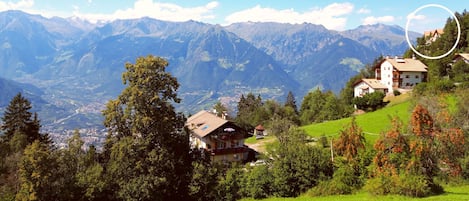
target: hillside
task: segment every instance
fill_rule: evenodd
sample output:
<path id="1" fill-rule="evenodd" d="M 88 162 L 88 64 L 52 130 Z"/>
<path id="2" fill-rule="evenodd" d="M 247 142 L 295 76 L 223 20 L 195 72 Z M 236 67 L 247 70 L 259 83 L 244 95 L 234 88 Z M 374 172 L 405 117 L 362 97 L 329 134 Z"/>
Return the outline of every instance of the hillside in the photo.
<path id="1" fill-rule="evenodd" d="M 390 121 L 393 116 L 398 116 L 406 126 L 410 118 L 410 112 L 411 108 L 409 108 L 411 104 L 409 100 L 408 100 L 401 103 L 395 104 L 373 112 L 371 112 L 356 116 L 356 122 L 362 129 L 365 134 L 368 143 L 372 145 L 377 138 L 378 138 L 380 133 L 385 131 L 390 128 L 391 123 Z M 337 120 L 314 124 L 309 125 L 301 127 L 311 136 L 315 137 L 319 137 L 323 135 L 329 137 L 337 137 L 342 129 L 349 124 L 350 124 L 351 118 L 346 118 Z"/>

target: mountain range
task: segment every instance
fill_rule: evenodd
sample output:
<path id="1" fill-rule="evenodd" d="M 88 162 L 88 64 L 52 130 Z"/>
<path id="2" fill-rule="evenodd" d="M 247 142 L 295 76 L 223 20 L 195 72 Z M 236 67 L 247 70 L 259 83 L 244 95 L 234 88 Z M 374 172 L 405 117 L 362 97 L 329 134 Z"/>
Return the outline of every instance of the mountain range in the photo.
<path id="1" fill-rule="evenodd" d="M 201 109 L 209 109 L 217 100 L 234 107 L 241 94 L 252 92 L 266 98 L 272 98 L 282 101 L 288 92 L 292 91 L 299 100 L 310 90 L 319 87 L 325 90 L 339 91 L 351 77 L 367 64 L 380 55 L 401 55 L 408 47 L 405 40 L 405 31 L 402 27 L 379 24 L 362 26 L 355 29 L 340 32 L 327 29 L 321 25 L 307 24 L 257 23 L 250 22 L 233 24 L 228 26 L 207 24 L 195 21 L 179 22 L 170 22 L 147 18 L 120 20 L 98 24 L 93 24 L 77 18 L 47 18 L 18 11 L 6 11 L 0 13 L 0 89 L 8 89 L 8 93 L 4 93 L 0 100 L 0 107 L 4 107 L 11 96 L 18 92 L 27 92 L 33 101 L 46 129 L 59 130 L 93 127 L 98 127 L 102 125 L 101 111 L 107 101 L 116 97 L 124 87 L 121 77 L 126 62 L 134 63 L 137 57 L 151 54 L 166 58 L 169 62 L 168 70 L 177 78 L 181 86 L 178 93 L 183 102 L 177 106 L 178 110 L 189 114 Z M 416 39 L 421 34 L 410 32 L 411 38 Z"/>

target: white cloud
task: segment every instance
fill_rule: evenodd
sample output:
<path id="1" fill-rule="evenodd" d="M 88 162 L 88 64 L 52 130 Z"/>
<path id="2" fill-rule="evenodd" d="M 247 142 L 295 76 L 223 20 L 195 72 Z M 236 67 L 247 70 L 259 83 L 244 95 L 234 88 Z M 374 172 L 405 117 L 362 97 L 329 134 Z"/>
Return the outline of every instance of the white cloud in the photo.
<path id="1" fill-rule="evenodd" d="M 118 10 L 111 14 L 104 14 L 82 13 L 78 10 L 75 10 L 73 14 L 78 17 L 86 19 L 93 22 L 104 20 L 108 21 L 118 19 L 132 19 L 144 17 L 149 17 L 169 21 L 182 21 L 193 20 L 202 21 L 206 19 L 212 19 L 215 17 L 211 12 L 220 4 L 216 1 L 213 1 L 206 4 L 206 5 L 194 7 L 183 7 L 176 4 L 168 3 L 153 2 L 153 0 L 137 0 L 132 7 L 124 10 Z"/>
<path id="2" fill-rule="evenodd" d="M 364 19 L 362 24 L 364 25 L 368 25 L 380 23 L 388 23 L 396 21 L 394 20 L 396 19 L 392 16 L 380 16 L 382 17 L 369 16 Z"/>
<path id="3" fill-rule="evenodd" d="M 356 12 L 359 14 L 367 14 L 371 13 L 371 10 L 370 10 L 366 8 L 361 8 Z"/>
<path id="4" fill-rule="evenodd" d="M 334 3 L 322 8 L 316 8 L 302 13 L 298 12 L 293 9 L 276 10 L 276 9 L 264 7 L 257 5 L 255 7 L 233 13 L 225 18 L 225 22 L 228 24 L 239 22 L 246 22 L 250 21 L 257 22 L 269 22 L 292 23 L 302 23 L 306 22 L 316 24 L 323 24 L 326 28 L 336 30 L 344 30 L 347 21 L 347 17 L 343 16 L 349 14 L 353 11 L 354 5 L 350 3 Z"/>
<path id="5" fill-rule="evenodd" d="M 10 1 L 8 2 L 1 1 L 0 4 L 0 11 L 13 10 L 22 10 L 32 8 L 34 4 L 34 0 L 22 0 L 20 1 L 15 3 Z"/>
<path id="6" fill-rule="evenodd" d="M 426 19 L 426 16 L 424 15 L 415 15 L 415 13 L 412 13 L 408 15 L 407 18 L 407 19 L 418 20 L 422 20 Z"/>

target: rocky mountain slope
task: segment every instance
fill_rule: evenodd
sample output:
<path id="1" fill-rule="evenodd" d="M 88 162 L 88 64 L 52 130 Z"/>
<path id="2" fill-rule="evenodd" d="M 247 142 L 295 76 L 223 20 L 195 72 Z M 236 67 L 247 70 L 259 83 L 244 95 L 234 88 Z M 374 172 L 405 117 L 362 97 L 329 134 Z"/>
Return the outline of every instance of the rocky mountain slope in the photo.
<path id="1" fill-rule="evenodd" d="M 200 109 L 208 109 L 219 99 L 233 107 L 241 94 L 251 92 L 267 98 L 283 99 L 289 91 L 293 91 L 300 99 L 309 90 L 317 87 L 338 92 L 347 80 L 376 57 L 382 54 L 402 54 L 407 48 L 401 27 L 382 25 L 361 26 L 356 29 L 343 32 L 331 31 L 319 25 L 306 24 L 254 23 L 238 23 L 226 27 L 193 21 L 181 22 L 169 22 L 146 18 L 130 20 L 119 20 L 102 24 L 92 24 L 79 19 L 46 18 L 17 11 L 0 12 L 0 76 L 17 82 L 36 86 L 41 92 L 36 95 L 52 107 L 39 109 L 39 115 L 46 127 L 57 129 L 66 129 L 99 127 L 102 123 L 101 112 L 105 103 L 119 94 L 123 87 L 121 77 L 126 62 L 135 62 L 136 57 L 151 54 L 164 57 L 169 61 L 168 71 L 178 78 L 181 87 L 178 93 L 183 100 L 181 104 L 177 106 L 178 110 L 188 113 L 193 113 Z"/>

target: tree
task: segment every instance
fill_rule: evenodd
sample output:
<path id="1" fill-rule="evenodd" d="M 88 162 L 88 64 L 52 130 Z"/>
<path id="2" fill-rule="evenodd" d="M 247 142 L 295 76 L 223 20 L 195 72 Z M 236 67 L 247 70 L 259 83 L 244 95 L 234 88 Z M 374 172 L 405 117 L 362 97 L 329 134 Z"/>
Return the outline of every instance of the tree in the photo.
<path id="1" fill-rule="evenodd" d="M 260 165 L 254 167 L 250 169 L 246 176 L 246 189 L 248 196 L 249 196 L 255 199 L 259 199 L 266 198 L 272 195 L 274 189 L 273 188 L 273 176 L 267 165 Z"/>
<path id="2" fill-rule="evenodd" d="M 228 110 L 226 106 L 225 106 L 219 101 L 214 105 L 213 109 L 215 110 L 217 116 L 220 117 L 224 117 L 222 116 L 227 115 Z"/>
<path id="3" fill-rule="evenodd" d="M 55 158 L 52 154 L 47 145 L 43 144 L 38 141 L 35 141 L 25 149 L 23 158 L 20 163 L 19 168 L 20 189 L 16 196 L 16 200 L 54 200 L 58 199 L 56 189 L 54 188 L 55 172 L 57 166 L 57 162 Z"/>
<path id="4" fill-rule="evenodd" d="M 261 116 L 264 112 L 262 108 L 261 108 L 263 104 L 260 95 L 257 96 L 257 99 L 253 93 L 248 93 L 246 97 L 243 96 L 245 95 L 241 95 L 240 99 L 237 106 L 238 111 L 237 114 L 235 121 L 237 124 L 247 130 L 251 130 L 260 123 L 261 119 L 263 119 Z"/>
<path id="5" fill-rule="evenodd" d="M 284 107 L 290 107 L 294 109 L 292 110 L 294 110 L 297 115 L 298 113 L 298 109 L 297 107 L 295 98 L 292 92 L 290 91 L 289 90 L 285 103 Z"/>
<path id="6" fill-rule="evenodd" d="M 42 138 L 39 132 L 40 124 L 36 114 L 34 114 L 34 119 L 32 119 L 32 113 L 29 111 L 32 107 L 30 101 L 24 97 L 19 92 L 10 102 L 6 109 L 3 117 L 2 118 L 3 124 L 0 129 L 4 132 L 3 140 L 7 142 L 12 139 L 15 134 L 21 134 L 25 135 L 28 143 L 31 143 L 36 140 Z"/>
<path id="7" fill-rule="evenodd" d="M 301 130 L 293 127 L 287 132 L 280 135 L 285 135 L 276 148 L 272 152 L 270 156 L 273 160 L 272 167 L 272 173 L 274 177 L 273 184 L 275 189 L 273 194 L 276 196 L 285 197 L 295 197 L 316 185 L 322 179 L 332 176 L 332 165 L 329 151 L 315 146 L 308 145 L 306 142 L 306 134 Z"/>
<path id="8" fill-rule="evenodd" d="M 314 122 L 319 122 L 318 115 L 321 111 L 325 102 L 325 97 L 319 88 L 317 88 L 317 89 L 313 91 L 308 93 L 304 98 L 301 106 L 300 113 L 300 118 L 301 122 L 303 125 L 308 124 Z"/>
<path id="9" fill-rule="evenodd" d="M 356 157 L 358 157 L 359 153 L 365 149 L 365 138 L 361 128 L 357 125 L 355 117 L 352 117 L 351 123 L 348 127 L 341 131 L 338 139 L 334 143 L 334 150 L 340 155 L 344 156 L 349 163 L 357 162 Z"/>
<path id="10" fill-rule="evenodd" d="M 468 64 L 463 61 L 458 61 L 460 62 L 457 62 L 453 65 L 451 70 L 451 74 L 450 74 L 452 78 L 453 79 L 458 82 L 465 82 L 469 81 L 469 64 Z"/>
<path id="11" fill-rule="evenodd" d="M 376 154 L 373 159 L 373 167 L 371 174 L 372 178 L 368 179 L 365 188 L 371 193 L 377 195 L 382 195 L 392 193 L 399 193 L 399 175 L 406 172 L 405 166 L 407 165 L 410 155 L 409 138 L 402 133 L 403 126 L 401 121 L 396 117 L 391 120 L 391 129 L 381 135 L 374 145 L 376 150 Z"/>
<path id="12" fill-rule="evenodd" d="M 207 160 L 196 160 L 192 163 L 193 169 L 192 177 L 191 182 L 189 188 L 189 193 L 191 200 L 197 201 L 214 200 L 219 200 L 222 198 L 218 194 L 217 190 L 218 184 L 219 171 L 209 160 L 209 156 L 207 156 Z"/>
<path id="13" fill-rule="evenodd" d="M 427 109 L 420 105 L 417 105 L 414 109 L 412 113 L 411 118 L 412 132 L 414 135 L 410 143 L 411 159 L 407 167 L 412 173 L 419 175 L 423 175 L 428 183 L 428 185 L 432 187 L 434 184 L 433 177 L 436 176 L 439 170 L 438 165 L 438 159 L 436 147 L 436 139 L 433 121 L 433 119 L 430 115 Z"/>
<path id="14" fill-rule="evenodd" d="M 108 164 L 109 174 L 117 188 L 116 197 L 128 200 L 183 200 L 187 198 L 191 163 L 189 156 L 189 142 L 188 131 L 184 129 L 185 119 L 183 115 L 176 113 L 171 103 L 180 103 L 176 91 L 179 85 L 175 77 L 165 71 L 169 63 L 162 58 L 151 56 L 138 57 L 135 64 L 127 63 L 125 66 L 126 70 L 123 74 L 123 83 L 127 86 L 116 100 L 109 101 L 103 113 L 105 117 L 105 125 L 108 129 L 108 138 L 105 153 L 110 154 L 104 158 L 109 158 Z"/>
<path id="15" fill-rule="evenodd" d="M 244 178 L 245 175 L 244 170 L 238 167 L 232 167 L 226 171 L 225 175 L 221 177 L 221 178 L 218 185 L 219 192 L 218 193 L 219 198 L 222 198 L 219 200 L 234 201 L 241 199 L 244 195 L 244 190 L 245 185 Z"/>

